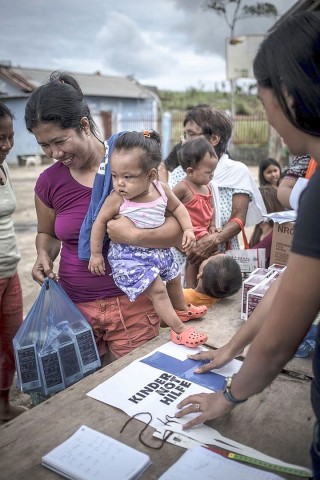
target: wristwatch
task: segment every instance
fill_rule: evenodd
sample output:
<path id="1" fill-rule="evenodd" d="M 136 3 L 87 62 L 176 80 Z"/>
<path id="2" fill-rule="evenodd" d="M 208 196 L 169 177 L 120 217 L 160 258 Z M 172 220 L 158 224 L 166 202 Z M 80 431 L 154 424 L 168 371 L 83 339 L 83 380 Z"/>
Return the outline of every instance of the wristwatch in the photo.
<path id="1" fill-rule="evenodd" d="M 234 376 L 230 377 L 227 377 L 225 383 L 223 390 L 223 394 L 226 399 L 230 402 L 234 404 L 238 404 L 243 403 L 247 401 L 247 399 L 239 400 L 235 398 L 232 394 L 230 390 L 232 381 Z"/>

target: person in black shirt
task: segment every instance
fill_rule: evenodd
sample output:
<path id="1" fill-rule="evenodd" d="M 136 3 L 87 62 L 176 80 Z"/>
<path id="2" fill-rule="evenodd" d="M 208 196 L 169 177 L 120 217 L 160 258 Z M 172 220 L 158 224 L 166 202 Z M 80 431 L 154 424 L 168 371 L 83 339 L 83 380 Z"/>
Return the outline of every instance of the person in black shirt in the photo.
<path id="1" fill-rule="evenodd" d="M 198 394 L 187 397 L 179 403 L 176 417 L 180 418 L 190 413 L 201 412 L 194 419 L 184 424 L 183 428 L 187 429 L 211 419 L 217 418 L 231 411 L 235 406 L 265 389 L 281 371 L 284 366 L 293 356 L 320 309 L 320 297 L 319 292 L 320 276 L 320 169 L 316 170 L 301 196 L 293 241 L 286 269 L 273 284 L 247 321 L 227 344 L 214 352 L 191 355 L 193 359 L 210 361 L 197 371 L 202 373 L 211 369 L 223 366 L 249 343 L 253 342 L 238 374 L 228 381 L 223 391 L 212 394 Z M 258 95 L 264 106 L 269 122 L 283 138 L 291 153 L 296 156 L 308 152 L 320 165 L 320 12 L 313 11 L 294 14 L 283 20 L 263 41 L 254 60 L 254 72 L 258 86 Z M 314 440 L 311 451 L 314 480 L 320 480 L 320 437 L 319 433 L 320 411 L 320 338 L 318 333 L 313 362 L 314 378 L 311 391 L 312 403 L 316 419 Z"/>

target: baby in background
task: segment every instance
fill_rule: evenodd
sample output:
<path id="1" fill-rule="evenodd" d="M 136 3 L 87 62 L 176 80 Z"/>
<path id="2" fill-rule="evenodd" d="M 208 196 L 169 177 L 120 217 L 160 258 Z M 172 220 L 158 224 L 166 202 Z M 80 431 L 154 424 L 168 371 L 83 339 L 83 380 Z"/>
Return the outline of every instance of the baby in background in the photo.
<path id="1" fill-rule="evenodd" d="M 207 234 L 216 232 L 212 189 L 210 183 L 213 177 L 213 174 L 218 162 L 218 158 L 211 144 L 202 135 L 185 143 L 178 152 L 179 163 L 187 176 L 172 189 L 174 193 L 184 205 L 188 211 L 191 219 L 196 239 L 197 241 Z M 185 283 L 186 287 L 194 288 L 197 283 L 197 277 L 199 269 L 199 265 L 186 261 L 185 266 Z"/>
<path id="2" fill-rule="evenodd" d="M 183 290 L 185 301 L 190 302 L 195 305 L 205 305 L 209 307 L 213 305 L 222 299 L 235 294 L 242 288 L 242 275 L 240 267 L 235 259 L 224 254 L 217 254 L 202 262 L 199 267 L 199 272 L 197 276 L 198 280 L 197 286 L 194 288 L 186 288 Z"/>
<path id="3" fill-rule="evenodd" d="M 191 221 L 186 209 L 166 184 L 158 181 L 158 167 L 161 161 L 160 137 L 154 130 L 141 132 L 127 132 L 116 138 L 111 158 L 111 171 L 114 190 L 106 199 L 93 225 L 91 236 L 91 256 L 88 267 L 93 274 L 105 275 L 105 267 L 102 251 L 107 222 L 119 214 L 126 216 L 139 228 L 156 228 L 164 223 L 166 210 L 176 217 L 183 231 L 182 248 L 186 253 L 196 242 Z M 146 248 L 110 242 L 108 257 L 115 283 L 133 302 L 138 295 L 145 292 L 150 296 L 157 314 L 170 328 L 170 339 L 175 343 L 193 347 L 203 344 L 207 339 L 207 334 L 196 332 L 193 327 L 187 328 L 183 322 L 195 318 L 201 318 L 206 312 L 208 307 L 200 306 L 186 305 L 182 290 L 179 267 L 174 261 L 170 248 Z"/>

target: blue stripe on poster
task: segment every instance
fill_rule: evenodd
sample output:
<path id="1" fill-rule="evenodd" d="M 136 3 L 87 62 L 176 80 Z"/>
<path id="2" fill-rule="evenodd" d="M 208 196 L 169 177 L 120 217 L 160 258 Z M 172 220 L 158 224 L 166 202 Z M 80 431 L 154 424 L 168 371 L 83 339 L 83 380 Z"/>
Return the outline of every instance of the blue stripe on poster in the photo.
<path id="1" fill-rule="evenodd" d="M 194 360 L 188 359 L 182 361 L 178 359 L 165 354 L 161 352 L 156 352 L 148 357 L 140 360 L 141 362 L 168 373 L 170 373 L 176 376 L 207 388 L 214 391 L 221 391 L 224 385 L 226 377 L 212 372 L 201 374 L 194 374 L 194 369 L 206 362 L 199 362 Z"/>

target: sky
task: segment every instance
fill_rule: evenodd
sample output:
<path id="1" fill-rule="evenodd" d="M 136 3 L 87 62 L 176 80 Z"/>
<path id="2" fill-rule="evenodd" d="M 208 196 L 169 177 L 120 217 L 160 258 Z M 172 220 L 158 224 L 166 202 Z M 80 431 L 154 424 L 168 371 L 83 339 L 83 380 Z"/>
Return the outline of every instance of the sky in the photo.
<path id="1" fill-rule="evenodd" d="M 222 89 L 226 82 L 225 44 L 230 31 L 223 17 L 219 16 L 213 11 L 203 8 L 207 0 L 26 0 L 19 2 L 12 0 L 0 0 L 0 62 L 11 62 L 12 66 L 57 70 L 65 70 L 76 73 L 94 73 L 98 71 L 103 75 L 120 76 L 133 75 L 136 80 L 144 85 L 151 85 L 164 90 L 184 91 L 191 88 L 214 90 L 217 86 Z M 274 22 L 274 18 L 252 17 L 238 22 L 234 35 L 264 35 Z M 295 0 L 272 1 L 281 15 L 297 1 Z M 257 2 L 249 0 L 244 0 L 243 4 L 252 4 Z"/>

